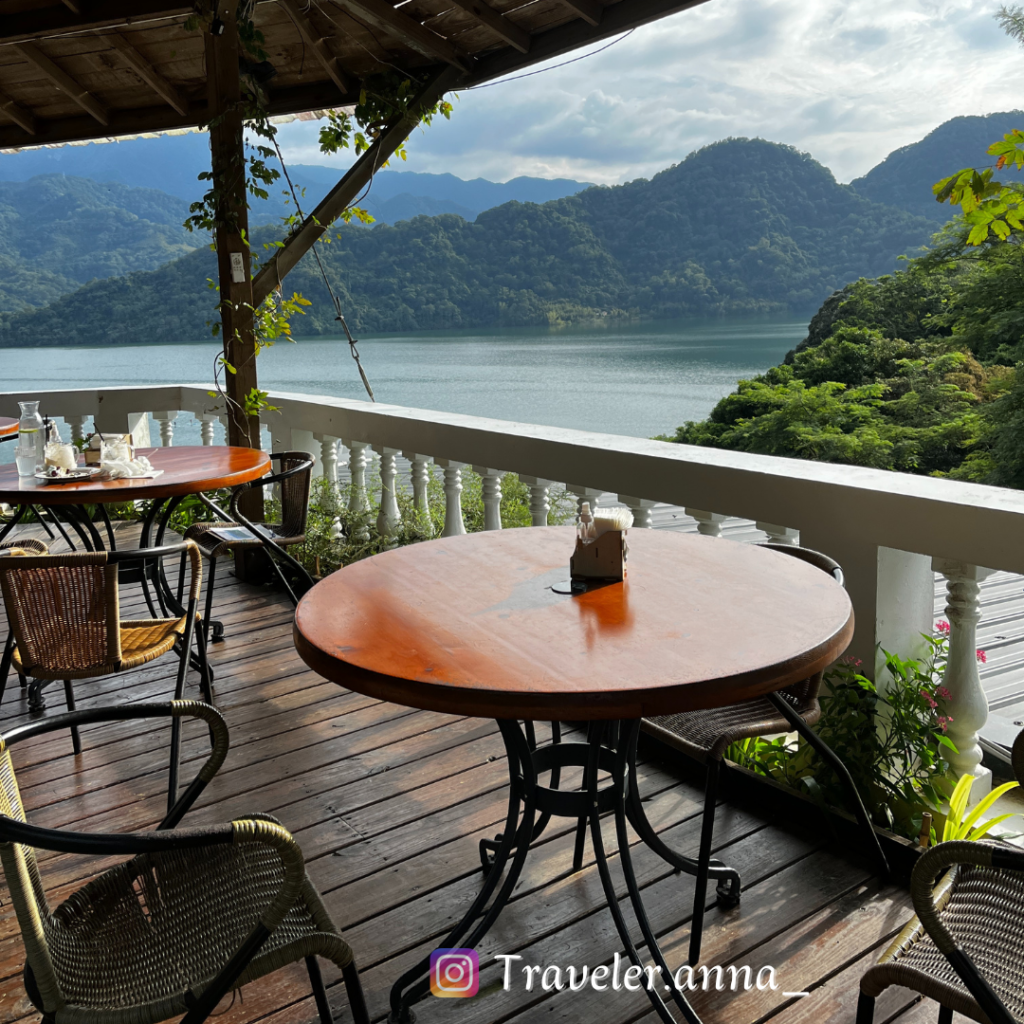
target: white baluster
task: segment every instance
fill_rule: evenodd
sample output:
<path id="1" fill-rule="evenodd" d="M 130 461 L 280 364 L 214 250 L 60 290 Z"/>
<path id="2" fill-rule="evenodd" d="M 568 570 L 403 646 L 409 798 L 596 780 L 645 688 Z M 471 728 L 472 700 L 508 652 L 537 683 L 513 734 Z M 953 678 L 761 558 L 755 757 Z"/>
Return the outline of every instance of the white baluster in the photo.
<path id="1" fill-rule="evenodd" d="M 724 515 L 686 507 L 683 512 L 697 521 L 698 533 L 702 535 L 721 539 L 722 533 L 721 524 L 730 517 Z"/>
<path id="2" fill-rule="evenodd" d="M 366 491 L 366 481 L 365 472 L 368 458 L 367 453 L 368 445 L 362 442 L 343 442 L 349 450 L 349 465 L 351 485 L 349 503 L 350 512 L 357 514 L 367 511 L 370 507 Z M 363 524 L 354 533 L 355 539 L 364 541 L 369 539 L 369 529 Z"/>
<path id="3" fill-rule="evenodd" d="M 799 545 L 800 541 L 799 530 L 759 521 L 755 523 L 757 529 L 762 531 L 767 535 L 768 541 L 775 544 L 794 545 Z"/>
<path id="4" fill-rule="evenodd" d="M 947 583 L 947 602 L 945 610 L 950 626 L 948 659 L 942 683 L 952 696 L 945 709 L 951 718 L 946 733 L 958 749 L 956 753 L 942 747 L 942 755 L 949 761 L 953 782 L 964 774 L 974 775 L 975 779 L 970 801 L 974 803 L 991 791 L 991 771 L 980 764 L 983 754 L 978 735 L 988 716 L 988 700 L 981 683 L 977 658 L 976 626 L 980 618 L 979 585 L 993 570 L 945 559 L 933 558 L 932 569 L 945 576 Z"/>
<path id="5" fill-rule="evenodd" d="M 337 449 L 338 439 L 333 437 L 320 434 L 314 434 L 314 440 L 320 443 L 320 459 L 323 477 L 328 481 L 331 487 L 337 488 L 337 474 L 338 458 Z"/>
<path id="6" fill-rule="evenodd" d="M 394 546 L 396 542 L 390 539 L 396 535 L 400 519 L 400 513 L 397 501 L 396 486 L 397 472 L 396 457 L 400 452 L 396 449 L 380 446 L 374 446 L 374 450 L 380 455 L 381 499 L 376 523 L 378 535 L 389 540 L 389 546 Z"/>
<path id="7" fill-rule="evenodd" d="M 214 443 L 214 435 L 215 425 L 219 417 L 208 415 L 197 417 L 200 421 L 201 439 L 202 446 L 212 446 Z"/>
<path id="8" fill-rule="evenodd" d="M 482 498 L 484 509 L 484 531 L 502 530 L 501 511 L 502 491 L 501 487 L 502 475 L 499 471 L 484 467 L 473 467 L 475 472 L 480 475 L 482 482 Z"/>
<path id="9" fill-rule="evenodd" d="M 162 447 L 170 447 L 173 443 L 174 421 L 179 413 L 176 411 L 167 410 L 169 411 L 158 411 L 153 413 L 153 417 L 159 424 L 161 443 Z"/>
<path id="10" fill-rule="evenodd" d="M 550 508 L 549 491 L 552 481 L 532 476 L 525 476 L 520 474 L 519 480 L 528 485 L 531 493 L 530 504 L 531 517 L 533 526 L 546 526 L 548 522 L 548 513 Z"/>
<path id="11" fill-rule="evenodd" d="M 85 424 L 89 417 L 86 415 L 68 415 L 63 417 L 70 429 L 71 437 L 71 441 L 81 441 L 85 436 Z"/>
<path id="12" fill-rule="evenodd" d="M 617 499 L 632 510 L 634 518 L 634 527 L 641 528 L 652 528 L 652 521 L 651 510 L 656 503 L 652 500 L 619 494 Z"/>
<path id="13" fill-rule="evenodd" d="M 589 502 L 592 510 L 597 507 L 597 501 L 604 492 L 599 489 L 573 484 L 566 484 L 566 491 L 576 497 L 577 509 L 577 515 L 581 514 L 583 501 Z"/>
<path id="14" fill-rule="evenodd" d="M 410 451 L 404 451 L 403 456 L 410 464 L 410 472 L 413 491 L 413 504 L 415 509 L 425 516 L 429 516 L 429 469 L 430 457 L 421 455 Z"/>
<path id="15" fill-rule="evenodd" d="M 444 489 L 446 500 L 446 510 L 444 527 L 441 536 L 446 537 L 464 535 L 466 531 L 462 514 L 461 499 L 462 486 L 461 471 L 467 464 L 444 459 L 434 459 L 435 463 L 444 470 Z"/>

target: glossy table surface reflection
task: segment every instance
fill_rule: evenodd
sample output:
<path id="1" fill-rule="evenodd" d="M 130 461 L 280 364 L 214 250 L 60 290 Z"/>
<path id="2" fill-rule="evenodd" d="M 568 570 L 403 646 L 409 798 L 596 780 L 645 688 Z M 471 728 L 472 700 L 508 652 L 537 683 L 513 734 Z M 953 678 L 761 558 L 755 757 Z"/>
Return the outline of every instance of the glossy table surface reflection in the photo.
<path id="1" fill-rule="evenodd" d="M 48 484 L 31 478 L 19 478 L 15 464 L 0 466 L 0 501 L 11 504 L 54 505 L 78 505 L 158 498 L 168 498 L 234 487 L 265 475 L 271 468 L 269 456 L 263 450 L 226 446 L 183 446 L 179 447 L 136 449 L 136 454 L 146 456 L 155 468 L 164 472 L 154 479 L 122 479 L 63 484 Z"/>
<path id="2" fill-rule="evenodd" d="M 402 547 L 347 566 L 319 583 L 299 602 L 294 638 L 301 657 L 320 674 L 353 690 L 408 706 L 483 717 L 553 719 L 625 719 L 728 704 L 804 679 L 831 663 L 848 645 L 853 629 L 852 607 L 845 591 L 828 575 L 798 559 L 750 545 L 667 531 L 629 530 L 628 579 L 573 596 L 554 593 L 550 586 L 566 579 L 575 536 L 573 527 L 547 527 L 479 533 Z"/>

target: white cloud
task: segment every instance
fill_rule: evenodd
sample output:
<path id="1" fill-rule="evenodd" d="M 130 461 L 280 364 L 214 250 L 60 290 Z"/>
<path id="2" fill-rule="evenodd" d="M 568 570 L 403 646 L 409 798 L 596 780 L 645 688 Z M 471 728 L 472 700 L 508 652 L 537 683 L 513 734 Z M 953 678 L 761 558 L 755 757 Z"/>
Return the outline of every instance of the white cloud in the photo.
<path id="1" fill-rule="evenodd" d="M 999 2 L 984 0 L 814 0 L 715 0 L 641 29 L 596 55 L 528 77 L 462 93 L 450 122 L 439 122 L 410 141 L 408 169 L 504 180 L 522 174 L 612 183 L 654 173 L 701 145 L 729 136 L 759 136 L 810 152 L 845 182 L 865 172 L 893 149 L 916 140 L 947 118 L 1024 107 L 1024 51 L 1002 34 L 993 17 Z M 316 126 L 300 122 L 282 130 L 287 155 L 295 162 L 329 162 L 315 149 Z"/>

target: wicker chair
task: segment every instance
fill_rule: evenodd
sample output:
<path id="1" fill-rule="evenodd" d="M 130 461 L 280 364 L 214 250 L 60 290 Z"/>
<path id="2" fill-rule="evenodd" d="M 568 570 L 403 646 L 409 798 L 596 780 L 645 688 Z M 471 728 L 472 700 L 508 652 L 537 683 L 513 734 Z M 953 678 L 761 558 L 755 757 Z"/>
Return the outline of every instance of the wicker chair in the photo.
<path id="1" fill-rule="evenodd" d="M 888 874 L 888 865 L 856 788 L 847 770 L 810 727 L 818 721 L 821 713 L 818 697 L 823 673 L 765 696 L 723 707 L 644 719 L 642 727 L 646 733 L 706 765 L 705 799 L 700 847 L 698 856 L 689 953 L 689 963 L 696 965 L 700 956 L 708 877 L 719 879 L 717 893 L 719 906 L 734 907 L 740 902 L 740 879 L 736 871 L 711 856 L 715 811 L 722 760 L 729 745 L 739 740 L 795 730 L 825 758 L 846 783 L 862 825 L 870 834 L 872 844 L 884 874 Z M 793 545 L 767 543 L 759 546 L 803 560 L 830 574 L 842 585 L 844 576 L 838 563 L 819 552 Z"/>
<path id="2" fill-rule="evenodd" d="M 46 555 L 49 550 L 47 545 L 42 541 L 32 538 L 24 538 L 18 541 L 9 541 L 0 543 L 0 557 L 15 555 Z M 0 664 L 12 657 L 14 649 L 14 635 L 12 631 L 8 630 L 3 652 L 0 656 Z M 27 680 L 25 676 L 19 673 L 19 678 L 22 689 L 27 688 Z M 0 684 L 0 699 L 2 699 L 6 678 L 5 674 L 4 682 Z"/>
<path id="3" fill-rule="evenodd" d="M 984 1024 L 1018 1024 L 1024 1020 L 1024 985 L 1020 967 L 1024 952 L 1024 851 L 1004 843 L 985 841 L 953 841 L 940 843 L 921 856 L 912 874 L 911 891 L 916 914 L 861 980 L 856 1024 L 872 1024 L 876 998 L 890 985 L 905 986 L 939 1002 L 939 1024 L 950 1024 L 954 1010 Z M 1015 741 L 1011 759 L 1017 779 L 1024 782 L 1024 730 Z"/>
<path id="4" fill-rule="evenodd" d="M 202 562 L 197 546 L 189 540 L 176 545 L 125 551 L 96 552 L 0 558 L 0 585 L 14 646 L 7 648 L 0 666 L 0 702 L 12 663 L 19 676 L 33 677 L 29 689 L 29 708 L 39 711 L 45 706 L 41 691 L 52 681 L 63 680 L 68 710 L 76 710 L 72 680 L 98 678 L 142 666 L 177 649 L 180 655 L 174 697 L 181 699 L 195 633 L 204 699 L 212 705 L 212 694 L 202 630 L 195 630 L 202 579 Z M 187 608 L 173 607 L 174 617 L 160 619 L 120 620 L 118 571 L 125 567 L 150 566 L 161 559 L 182 554 L 191 559 L 191 586 Z M 180 730 L 173 728 L 172 765 L 176 772 Z M 72 727 L 74 753 L 82 752 L 77 726 Z"/>
<path id="5" fill-rule="evenodd" d="M 226 726 L 214 708 L 197 702 L 178 701 L 168 704 L 81 711 L 29 725 L 0 739 L 0 857 L 26 947 L 25 988 L 45 1024 L 153 1024 L 175 1016 L 190 1024 L 203 1022 L 227 993 L 287 965 L 305 960 L 322 1024 L 332 1024 L 332 1016 L 316 957 L 325 957 L 341 968 L 355 1021 L 368 1024 L 369 1019 L 351 949 L 339 933 L 305 871 L 301 850 L 289 833 L 271 817 L 259 814 L 227 824 L 179 829 L 174 827 L 221 765 L 228 747 Z M 23 738 L 66 725 L 170 715 L 173 725 L 186 715 L 205 720 L 216 737 L 211 757 L 156 831 L 105 835 L 35 827 L 27 823 L 8 748 Z M 102 873 L 52 910 L 48 905 L 34 849 L 104 856 L 132 856 L 128 861 Z"/>
<path id="6" fill-rule="evenodd" d="M 298 596 L 276 562 L 279 557 L 296 574 L 307 589 L 314 582 L 304 568 L 283 549 L 305 540 L 313 460 L 307 452 L 283 452 L 271 454 L 269 459 L 281 465 L 277 472 L 238 487 L 233 491 L 228 514 L 224 514 L 215 504 L 206 500 L 208 507 L 220 517 L 220 521 L 196 523 L 186 531 L 185 538 L 196 542 L 210 563 L 204 615 L 204 638 L 209 642 L 211 630 L 215 642 L 224 639 L 223 624 L 211 618 L 214 582 L 217 560 L 235 551 L 261 549 L 267 552 L 270 563 L 293 603 L 297 605 Z M 269 485 L 280 485 L 282 522 L 254 524 L 244 517 L 239 510 L 239 501 L 244 491 L 257 487 L 262 488 Z"/>

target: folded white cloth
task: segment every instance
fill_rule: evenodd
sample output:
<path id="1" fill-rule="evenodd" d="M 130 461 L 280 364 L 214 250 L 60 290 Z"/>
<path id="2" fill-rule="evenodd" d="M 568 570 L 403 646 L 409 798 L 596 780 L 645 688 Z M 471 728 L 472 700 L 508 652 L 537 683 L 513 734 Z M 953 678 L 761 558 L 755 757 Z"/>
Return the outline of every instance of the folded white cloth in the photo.
<path id="1" fill-rule="evenodd" d="M 162 474 L 164 470 L 156 470 L 145 456 L 140 456 L 130 461 L 113 461 L 102 463 L 101 468 L 105 477 L 109 479 L 136 478 L 155 478 Z"/>

